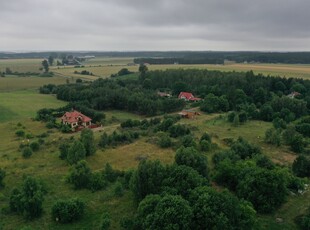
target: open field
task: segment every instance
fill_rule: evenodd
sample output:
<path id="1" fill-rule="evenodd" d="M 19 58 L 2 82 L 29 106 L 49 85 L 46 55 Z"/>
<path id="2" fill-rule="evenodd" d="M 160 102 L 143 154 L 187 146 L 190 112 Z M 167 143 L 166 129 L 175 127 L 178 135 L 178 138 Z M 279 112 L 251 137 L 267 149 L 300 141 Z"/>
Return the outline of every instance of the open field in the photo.
<path id="1" fill-rule="evenodd" d="M 246 71 L 253 70 L 255 74 L 261 73 L 265 75 L 288 77 L 295 77 L 307 79 L 310 79 L 310 65 L 288 64 L 257 64 L 235 63 L 237 64 L 218 65 L 204 64 L 198 65 L 149 65 L 148 70 L 159 70 L 183 68 L 187 69 L 193 68 L 226 71 Z M 94 80 L 98 77 L 107 77 L 118 72 L 122 68 L 127 68 L 131 71 L 136 72 L 138 71 L 138 66 L 127 66 L 127 64 L 133 62 L 133 58 L 120 58 L 98 57 L 97 58 L 91 59 L 83 63 L 86 68 L 75 68 L 72 66 L 59 67 L 55 66 L 50 67 L 51 71 L 57 73 L 61 76 L 68 76 L 76 78 L 82 78 L 86 80 Z M 0 70 L 4 71 L 6 67 L 12 68 L 10 70 L 21 72 L 39 72 L 42 59 L 10 59 L 6 60 L 0 60 Z M 88 70 L 97 76 L 89 76 L 74 74 L 74 71 L 80 71 L 83 70 Z"/>
<path id="2" fill-rule="evenodd" d="M 9 77 L 0 78 L 0 92 L 4 92 L 20 90 L 35 89 L 37 89 L 45 84 L 55 84 L 57 85 L 62 84 L 66 84 L 66 80 L 67 78 L 57 76 L 51 77 L 36 77 L 38 76 L 30 77 L 23 77 L 7 76 Z M 69 79 L 70 82 L 75 82 L 75 80 L 70 78 Z"/>
<path id="3" fill-rule="evenodd" d="M 6 66 L 7 67 L 10 68 L 13 72 L 17 71 L 18 72 L 40 72 L 40 70 L 42 59 L 1 59 L 0 62 L 0 71 L 5 71 Z"/>

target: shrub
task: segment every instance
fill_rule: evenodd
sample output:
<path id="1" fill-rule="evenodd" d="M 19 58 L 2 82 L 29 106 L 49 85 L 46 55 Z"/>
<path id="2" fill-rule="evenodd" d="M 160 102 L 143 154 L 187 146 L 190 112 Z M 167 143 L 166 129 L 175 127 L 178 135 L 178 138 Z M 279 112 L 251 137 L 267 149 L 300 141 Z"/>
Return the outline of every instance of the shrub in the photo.
<path id="1" fill-rule="evenodd" d="M 102 216 L 102 220 L 100 230 L 108 230 L 110 226 L 111 222 L 110 216 L 108 212 L 104 212 Z"/>
<path id="2" fill-rule="evenodd" d="M 91 178 L 89 184 L 89 188 L 93 191 L 97 191 L 106 187 L 108 184 L 107 180 L 105 179 L 103 174 L 100 172 L 96 172 L 91 175 Z"/>
<path id="3" fill-rule="evenodd" d="M 118 197 L 119 197 L 123 196 L 124 192 L 124 189 L 122 183 L 118 181 L 119 182 L 116 182 L 114 189 L 114 195 Z"/>
<path id="4" fill-rule="evenodd" d="M 13 189 L 13 190 L 10 197 L 10 207 L 11 211 L 16 212 L 20 214 L 22 214 L 28 219 L 32 219 L 38 217 L 42 214 L 43 210 L 43 207 L 42 207 L 44 199 L 44 195 L 46 191 L 42 182 L 36 179 L 31 177 L 27 177 L 24 182 L 20 191 L 18 188 Z"/>
<path id="5" fill-rule="evenodd" d="M 80 161 L 75 165 L 71 168 L 71 171 L 68 177 L 68 182 L 72 184 L 73 184 L 75 189 L 87 188 L 89 186 L 92 174 L 91 175 L 91 170 L 85 160 L 81 160 L 83 161 Z"/>
<path id="6" fill-rule="evenodd" d="M 18 130 L 14 133 L 19 137 L 24 137 L 25 136 L 25 132 L 22 130 Z"/>
<path id="7" fill-rule="evenodd" d="M 75 221 L 81 219 L 84 213 L 85 207 L 85 203 L 78 199 L 69 199 L 71 200 L 62 201 L 58 201 L 53 205 L 52 210 L 52 217 L 54 221 L 61 223 L 70 223 Z"/>
<path id="8" fill-rule="evenodd" d="M 161 133 L 159 136 L 158 145 L 162 148 L 166 148 L 171 147 L 172 143 L 171 138 L 165 133 Z"/>
<path id="9" fill-rule="evenodd" d="M 32 142 L 31 144 L 30 142 L 30 147 L 33 152 L 34 150 L 34 152 L 39 150 L 40 146 L 38 142 Z"/>
<path id="10" fill-rule="evenodd" d="M 24 149 L 22 153 L 22 156 L 25 158 L 29 158 L 32 154 L 33 153 L 31 149 L 32 148 L 27 147 L 25 148 Z"/>

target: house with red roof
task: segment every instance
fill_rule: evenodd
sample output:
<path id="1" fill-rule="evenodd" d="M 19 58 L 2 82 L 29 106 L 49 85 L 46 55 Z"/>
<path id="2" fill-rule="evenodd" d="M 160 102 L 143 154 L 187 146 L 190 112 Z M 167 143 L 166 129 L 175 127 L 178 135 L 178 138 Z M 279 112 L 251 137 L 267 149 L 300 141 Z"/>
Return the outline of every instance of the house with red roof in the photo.
<path id="1" fill-rule="evenodd" d="M 73 129 L 80 127 L 84 127 L 85 128 L 91 126 L 91 123 L 92 119 L 81 113 L 75 110 L 71 112 L 66 112 L 62 117 L 61 119 L 63 124 L 68 125 Z"/>
<path id="2" fill-rule="evenodd" d="M 193 97 L 195 96 L 191 93 L 187 92 L 180 92 L 179 96 L 178 97 L 179 99 L 183 99 L 187 101 L 197 101 L 201 100 L 201 98 Z"/>

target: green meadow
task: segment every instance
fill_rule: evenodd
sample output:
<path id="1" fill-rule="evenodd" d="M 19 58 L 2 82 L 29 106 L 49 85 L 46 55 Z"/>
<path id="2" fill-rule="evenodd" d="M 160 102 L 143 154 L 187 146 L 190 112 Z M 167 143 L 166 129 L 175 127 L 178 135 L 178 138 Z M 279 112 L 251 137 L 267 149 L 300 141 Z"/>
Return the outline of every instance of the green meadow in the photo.
<path id="1" fill-rule="evenodd" d="M 52 67 L 51 71 L 55 72 L 55 76 L 50 78 L 30 77 L 10 77 L 0 78 L 0 168 L 4 168 L 7 173 L 5 180 L 6 187 L 0 191 L 0 224 L 4 224 L 4 229 L 21 229 L 26 226 L 30 226 L 34 229 L 99 229 L 100 217 L 105 210 L 111 214 L 111 229 L 120 229 L 120 217 L 132 217 L 135 213 L 136 207 L 132 200 L 132 193 L 126 190 L 123 197 L 115 197 L 113 193 L 114 184 L 110 185 L 107 189 L 95 192 L 88 190 L 75 190 L 65 181 L 70 168 L 64 161 L 59 160 L 58 144 L 71 138 L 79 138 L 80 133 L 64 134 L 55 129 L 47 129 L 44 123 L 33 120 L 38 109 L 45 108 L 56 108 L 66 105 L 65 102 L 57 100 L 55 96 L 39 94 L 37 89 L 44 84 L 65 84 L 67 79 L 73 83 L 78 76 L 72 72 L 80 69 L 69 67 Z M 278 164 L 290 166 L 297 156 L 285 146 L 275 147 L 264 143 L 264 135 L 266 130 L 272 126 L 270 122 L 250 121 L 237 127 L 235 127 L 226 121 L 226 114 L 203 114 L 193 119 L 183 119 L 179 122 L 189 125 L 197 140 L 205 132 L 210 133 L 218 148 L 226 148 L 225 139 L 243 137 L 251 143 L 259 145 L 265 154 Z M 86 159 L 93 171 L 103 170 L 105 163 L 110 163 L 113 168 L 124 170 L 136 168 L 139 162 L 139 158 L 158 159 L 167 165 L 174 162 L 175 148 L 163 149 L 154 144 L 150 138 L 144 136 L 133 143 L 103 150 L 99 148 L 95 155 Z M 21 184 L 25 175 L 31 175 L 45 180 L 48 190 L 44 204 L 44 212 L 41 218 L 29 222 L 20 216 L 4 212 L 8 209 L 9 197 L 12 189 Z M 295 216 L 304 212 L 310 201 L 310 193 L 309 189 L 302 195 L 290 196 L 285 204 L 273 214 L 265 216 L 259 216 L 259 224 L 262 229 L 296 229 L 294 222 Z M 78 197 L 87 203 L 86 215 L 80 221 L 70 224 L 58 224 L 51 219 L 50 211 L 55 200 L 68 198 Z M 132 71 L 139 71 L 137 66 L 127 67 L 126 64 L 132 62 L 132 59 L 114 59 L 96 58 L 88 61 L 83 69 L 93 72 L 97 76 L 80 76 L 91 81 L 99 77 L 107 77 L 117 72 L 122 68 L 127 68 Z M 120 128 L 120 123 L 128 119 L 145 119 L 146 117 L 118 110 L 103 111 L 106 115 L 106 122 L 101 130 L 95 131 L 95 139 L 97 143 L 103 131 L 110 133 Z M 22 130 L 31 137 L 30 142 L 38 140 L 37 136 L 43 133 L 47 134 L 44 145 L 28 159 L 23 158 L 18 146 L 29 139 L 15 136 L 16 130 Z M 0 69 L 9 67 L 17 71 L 33 71 L 40 66 L 40 60 L 36 59 L 24 60 L 0 60 Z M 190 66 L 168 65 L 148 66 L 149 70 L 174 68 L 199 68 L 216 69 L 225 71 L 240 70 L 250 70 L 254 66 L 244 64 L 240 66 L 231 65 L 225 69 L 221 66 L 209 65 L 194 65 Z M 262 66 L 253 72 L 266 71 L 274 75 L 295 72 L 291 69 L 286 69 L 281 65 Z M 301 72 L 296 71 L 296 76 L 310 77 L 309 66 L 297 67 Z M 207 153 L 210 166 L 214 151 Z M 277 223 L 276 218 L 283 218 L 283 223 Z M 275 68 L 279 72 L 274 72 L 267 68 Z M 135 77 L 138 75 L 134 74 L 129 77 Z"/>

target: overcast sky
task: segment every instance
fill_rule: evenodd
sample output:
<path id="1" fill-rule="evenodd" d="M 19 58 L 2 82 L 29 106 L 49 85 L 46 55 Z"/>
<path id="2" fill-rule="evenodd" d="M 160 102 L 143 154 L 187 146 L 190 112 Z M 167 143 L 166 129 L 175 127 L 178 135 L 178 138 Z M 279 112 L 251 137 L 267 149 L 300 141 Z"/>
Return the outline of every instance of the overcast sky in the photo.
<path id="1" fill-rule="evenodd" d="M 284 51 L 310 51 L 310 0 L 156 0 L 0 0 L 0 51 L 28 51 L 51 50 L 82 50 L 105 51 L 165 50 L 233 50 Z"/>

